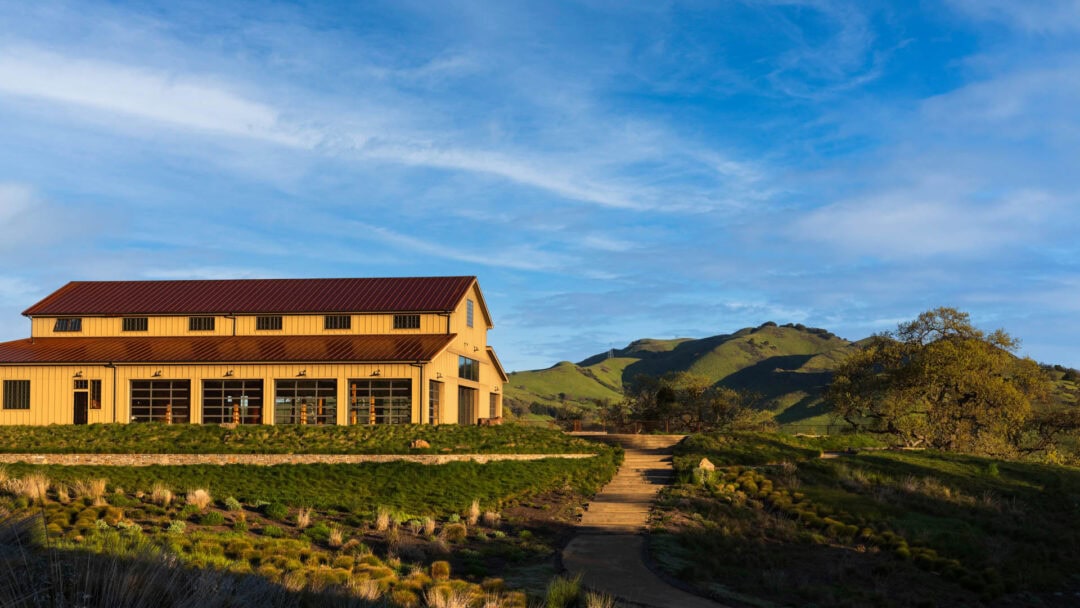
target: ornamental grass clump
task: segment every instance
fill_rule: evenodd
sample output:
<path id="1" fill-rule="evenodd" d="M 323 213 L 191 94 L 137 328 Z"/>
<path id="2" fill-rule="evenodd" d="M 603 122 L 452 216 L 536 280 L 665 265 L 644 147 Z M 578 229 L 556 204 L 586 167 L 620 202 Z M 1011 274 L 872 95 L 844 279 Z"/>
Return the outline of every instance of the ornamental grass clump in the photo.
<path id="1" fill-rule="evenodd" d="M 385 531 L 389 528 L 391 519 L 389 510 L 384 507 L 379 507 L 377 511 L 375 523 L 375 530 L 379 532 Z"/>
<path id="2" fill-rule="evenodd" d="M 483 522 L 485 526 L 490 528 L 494 528 L 498 526 L 501 519 L 501 513 L 494 511 L 485 511 L 483 514 Z"/>
<path id="3" fill-rule="evenodd" d="M 185 500 L 186 504 L 191 505 L 202 511 L 209 507 L 212 502 L 212 498 L 208 491 L 204 489 L 196 489 L 189 491 L 186 495 Z"/>
<path id="4" fill-rule="evenodd" d="M 76 497 L 90 499 L 95 506 L 103 506 L 105 503 L 104 496 L 106 492 L 107 479 L 98 478 L 96 479 L 85 479 L 77 480 L 71 484 Z"/>
<path id="5" fill-rule="evenodd" d="M 298 510 L 296 518 L 296 525 L 298 529 L 305 529 L 311 525 L 312 509 L 310 508 L 302 508 Z"/>
<path id="6" fill-rule="evenodd" d="M 475 526 L 479 520 L 481 512 L 479 501 L 474 498 L 469 508 L 466 521 L 469 526 Z"/>
<path id="7" fill-rule="evenodd" d="M 423 520 L 423 531 L 425 536 L 430 537 L 434 536 L 436 528 L 436 523 L 433 517 L 425 517 Z"/>
<path id="8" fill-rule="evenodd" d="M 151 503 L 167 508 L 172 503 L 174 496 L 172 491 L 162 483 L 156 483 L 151 487 L 150 498 Z"/>
<path id="9" fill-rule="evenodd" d="M 31 504 L 38 501 L 44 503 L 50 483 L 49 479 L 43 475 L 39 474 L 30 474 L 20 478 L 14 478 L 8 479 L 4 482 L 3 487 L 6 492 L 14 496 L 26 498 Z"/>

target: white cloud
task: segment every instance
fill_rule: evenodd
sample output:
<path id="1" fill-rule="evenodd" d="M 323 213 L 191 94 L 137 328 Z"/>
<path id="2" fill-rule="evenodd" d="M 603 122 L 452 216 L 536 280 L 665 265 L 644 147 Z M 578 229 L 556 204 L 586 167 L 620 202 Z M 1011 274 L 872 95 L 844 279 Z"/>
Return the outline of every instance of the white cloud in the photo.
<path id="1" fill-rule="evenodd" d="M 1032 33 L 1069 33 L 1080 29 L 1080 0 L 1043 0 L 1027 1 L 1005 0 L 949 0 L 949 4 L 955 9 L 976 19 L 997 22 Z"/>
<path id="2" fill-rule="evenodd" d="M 54 54 L 32 49 L 10 47 L 0 50 L 0 93 L 80 106 L 205 131 L 257 139 L 292 146 L 306 147 L 313 144 L 311 137 L 283 125 L 279 111 L 268 105 L 246 99 L 209 80 L 128 66 Z"/>
<path id="3" fill-rule="evenodd" d="M 800 240 L 820 242 L 854 254 L 882 258 L 923 258 L 944 255 L 984 254 L 1003 251 L 1010 247 L 1037 242 L 1040 231 L 1046 229 L 1059 205 L 1045 193 L 1034 191 L 1019 192 L 992 202 L 976 202 L 958 192 L 939 191 L 931 187 L 895 191 L 837 203 L 820 208 L 795 221 L 788 231 L 789 235 Z"/>

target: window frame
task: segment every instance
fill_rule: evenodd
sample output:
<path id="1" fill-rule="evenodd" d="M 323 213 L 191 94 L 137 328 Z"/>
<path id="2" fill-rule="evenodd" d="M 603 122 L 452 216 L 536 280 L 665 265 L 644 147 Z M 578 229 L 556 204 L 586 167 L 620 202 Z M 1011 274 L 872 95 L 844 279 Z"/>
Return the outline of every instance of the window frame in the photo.
<path id="1" fill-rule="evenodd" d="M 27 379 L 6 379 L 3 381 L 2 410 L 29 410 L 31 398 L 31 380 Z"/>
<path id="2" fill-rule="evenodd" d="M 458 377 L 462 379 L 478 382 L 479 380 L 479 361 L 475 359 L 470 358 L 463 355 L 459 355 L 458 370 Z"/>
<path id="3" fill-rule="evenodd" d="M 164 422 L 167 411 L 170 418 L 169 424 L 187 424 L 191 423 L 192 403 L 192 381 L 188 379 L 130 379 L 129 384 L 129 419 L 131 423 Z M 135 415 L 139 410 L 139 416 Z"/>
<path id="4" fill-rule="evenodd" d="M 393 318 L 393 329 L 398 330 L 405 330 L 420 329 L 421 323 L 420 314 L 395 314 Z"/>
<path id="5" fill-rule="evenodd" d="M 256 331 L 279 331 L 283 329 L 283 317 L 280 315 L 270 315 L 266 316 L 257 316 L 255 327 Z"/>
<path id="6" fill-rule="evenodd" d="M 466 299 L 466 323 L 467 327 L 474 328 L 474 301 L 471 299 Z"/>
<path id="7" fill-rule="evenodd" d="M 215 331 L 216 327 L 216 317 L 212 316 L 189 316 L 189 331 Z"/>
<path id="8" fill-rule="evenodd" d="M 82 332 L 82 327 L 81 325 L 82 317 L 60 317 L 55 320 L 53 331 L 56 332 Z"/>
<path id="9" fill-rule="evenodd" d="M 122 332 L 143 332 L 148 331 L 148 317 L 124 317 L 122 320 Z"/>
<path id="10" fill-rule="evenodd" d="M 350 330 L 352 329 L 351 325 L 352 315 L 324 315 L 324 330 Z"/>

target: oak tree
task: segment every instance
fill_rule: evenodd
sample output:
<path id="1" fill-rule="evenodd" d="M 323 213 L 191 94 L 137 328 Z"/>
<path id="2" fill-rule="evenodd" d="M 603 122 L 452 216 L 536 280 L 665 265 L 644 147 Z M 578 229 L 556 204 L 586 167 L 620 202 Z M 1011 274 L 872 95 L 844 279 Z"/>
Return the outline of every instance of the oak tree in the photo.
<path id="1" fill-rule="evenodd" d="M 901 323 L 896 331 L 876 335 L 839 367 L 827 393 L 836 415 L 861 431 L 894 435 L 905 445 L 998 455 L 1015 454 L 1018 441 L 1032 415 L 1032 405 L 1048 394 L 1048 379 L 1035 361 L 1014 355 L 1020 343 L 1002 330 L 985 333 L 972 326 L 968 314 L 949 307 L 926 311 L 910 323 Z"/>

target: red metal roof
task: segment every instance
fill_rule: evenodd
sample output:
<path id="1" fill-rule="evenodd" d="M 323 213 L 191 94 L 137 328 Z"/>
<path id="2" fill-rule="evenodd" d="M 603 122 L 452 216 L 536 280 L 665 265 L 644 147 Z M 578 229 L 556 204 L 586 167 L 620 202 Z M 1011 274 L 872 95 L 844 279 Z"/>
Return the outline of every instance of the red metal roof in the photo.
<path id="1" fill-rule="evenodd" d="M 169 337 L 30 338 L 0 343 L 0 363 L 5 364 L 173 363 L 378 362 L 430 361 L 455 338 L 456 334 L 414 334 L 408 335 L 307 336 L 235 336 Z"/>
<path id="2" fill-rule="evenodd" d="M 477 278 L 470 276 L 453 277 L 298 279 L 275 279 L 71 282 L 24 311 L 26 316 L 137 315 L 185 315 L 245 313 L 252 314 L 439 312 L 453 310 Z"/>

